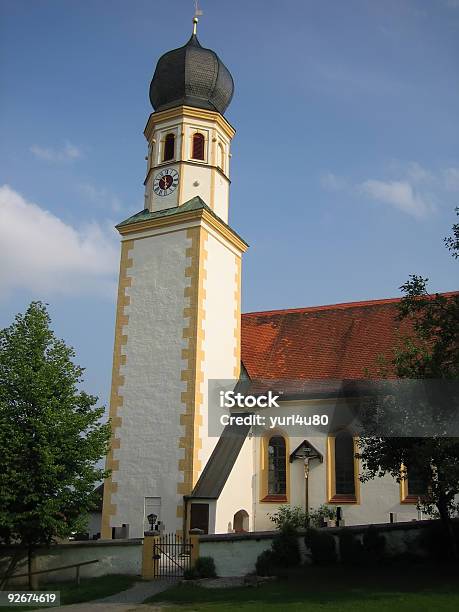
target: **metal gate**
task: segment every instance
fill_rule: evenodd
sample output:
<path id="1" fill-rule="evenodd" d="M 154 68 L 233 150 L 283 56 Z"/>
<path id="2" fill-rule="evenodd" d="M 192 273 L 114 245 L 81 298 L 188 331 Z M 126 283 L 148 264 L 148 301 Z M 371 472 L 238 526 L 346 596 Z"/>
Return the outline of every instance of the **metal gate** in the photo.
<path id="1" fill-rule="evenodd" d="M 192 549 L 193 545 L 189 539 L 175 534 L 167 534 L 155 538 L 153 545 L 153 573 L 155 579 L 162 578 L 178 578 L 182 577 L 185 571 L 191 568 Z"/>

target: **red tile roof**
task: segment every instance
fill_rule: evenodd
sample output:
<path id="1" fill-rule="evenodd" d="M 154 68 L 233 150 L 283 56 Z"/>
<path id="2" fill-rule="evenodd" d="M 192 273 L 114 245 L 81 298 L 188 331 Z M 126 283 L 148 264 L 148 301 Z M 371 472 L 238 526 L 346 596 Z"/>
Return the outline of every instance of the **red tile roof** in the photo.
<path id="1" fill-rule="evenodd" d="M 357 379 L 366 377 L 365 369 L 375 372 L 378 356 L 383 355 L 390 359 L 400 331 L 404 334 L 409 328 L 406 322 L 400 323 L 397 319 L 399 298 L 393 298 L 295 309 L 248 313 L 242 315 L 241 339 L 242 361 L 251 379 L 291 379 L 295 380 L 344 379 Z"/>

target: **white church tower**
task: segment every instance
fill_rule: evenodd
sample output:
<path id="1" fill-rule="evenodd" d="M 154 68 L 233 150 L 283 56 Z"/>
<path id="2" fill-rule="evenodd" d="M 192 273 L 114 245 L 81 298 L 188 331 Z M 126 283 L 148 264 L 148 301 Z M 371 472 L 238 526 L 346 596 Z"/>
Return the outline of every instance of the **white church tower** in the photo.
<path id="1" fill-rule="evenodd" d="M 169 532 L 182 532 L 188 528 L 184 500 L 191 492 L 217 440 L 207 436 L 207 380 L 238 378 L 240 366 L 240 310 L 241 258 L 248 245 L 228 226 L 230 147 L 235 131 L 223 115 L 233 96 L 233 80 L 228 70 L 213 51 L 201 47 L 196 35 L 196 18 L 193 33 L 186 45 L 165 54 L 159 59 L 150 88 L 150 100 L 155 111 L 150 115 L 145 130 L 148 147 L 144 210 L 119 224 L 117 228 L 121 236 L 121 252 L 110 406 L 112 441 L 106 464 L 111 473 L 104 486 L 102 539 L 120 536 L 141 537 L 149 527 L 146 517 L 154 513 Z"/>

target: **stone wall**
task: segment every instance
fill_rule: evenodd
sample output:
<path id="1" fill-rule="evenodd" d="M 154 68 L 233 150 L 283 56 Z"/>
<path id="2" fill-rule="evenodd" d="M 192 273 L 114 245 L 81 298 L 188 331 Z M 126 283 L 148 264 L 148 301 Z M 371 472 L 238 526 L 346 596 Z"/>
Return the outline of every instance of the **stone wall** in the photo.
<path id="1" fill-rule="evenodd" d="M 127 540 L 105 540 L 74 542 L 55 545 L 49 548 L 40 549 L 36 551 L 36 571 L 56 568 L 86 561 L 98 560 L 98 563 L 82 566 L 80 570 L 80 578 L 86 578 L 112 574 L 140 575 L 142 563 L 142 539 L 131 539 Z M 52 572 L 38 576 L 40 583 L 66 581 L 75 579 L 75 568 Z M 0 575 L 5 572 L 12 554 L 16 553 L 17 549 L 13 547 L 2 547 L 0 551 Z M 24 555 L 16 567 L 15 574 L 21 574 L 27 572 L 27 559 Z M 27 577 L 10 580 L 10 584 L 26 584 Z"/>
<path id="2" fill-rule="evenodd" d="M 213 557 L 216 567 L 217 575 L 222 576 L 241 576 L 255 571 L 255 565 L 258 555 L 263 551 L 270 548 L 275 532 L 252 532 L 243 534 L 227 534 L 200 536 L 199 556 L 208 556 Z"/>
<path id="3" fill-rule="evenodd" d="M 218 576 L 241 576 L 255 571 L 255 566 L 258 555 L 263 551 L 269 549 L 276 532 L 254 532 L 242 534 L 225 534 L 200 536 L 200 545 L 199 556 L 210 556 L 214 559 Z M 423 547 L 425 530 L 435 525 L 440 521 L 426 520 L 389 524 L 391 523 L 374 525 L 385 538 L 386 542 L 385 554 L 389 557 L 394 557 L 407 554 L 424 558 L 428 553 Z M 335 537 L 337 550 L 339 550 L 338 542 L 339 532 L 345 529 L 353 533 L 357 538 L 361 538 L 369 526 L 365 524 L 341 528 L 324 528 L 327 532 Z M 304 543 L 304 531 L 299 536 L 300 551 L 303 561 L 310 562 L 309 552 Z"/>

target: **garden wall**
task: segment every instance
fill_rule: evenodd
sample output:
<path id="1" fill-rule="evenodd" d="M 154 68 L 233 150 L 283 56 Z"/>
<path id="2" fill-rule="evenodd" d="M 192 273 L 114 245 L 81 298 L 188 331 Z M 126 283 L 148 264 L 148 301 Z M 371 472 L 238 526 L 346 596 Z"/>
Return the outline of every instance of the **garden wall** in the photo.
<path id="1" fill-rule="evenodd" d="M 241 534 L 222 534 L 200 536 L 200 543 L 199 556 L 213 556 L 218 576 L 241 576 L 255 571 L 255 564 L 258 556 L 261 552 L 270 548 L 276 532 L 253 532 Z M 428 529 L 439 524 L 439 521 L 430 520 L 389 524 L 378 524 L 373 526 L 385 539 L 385 554 L 388 558 L 408 555 L 421 558 L 427 556 L 428 552 L 425 547 L 426 538 L 423 537 Z M 369 525 L 354 526 L 335 528 L 321 528 L 335 537 L 336 550 L 339 550 L 338 539 L 344 528 L 358 539 L 362 538 Z M 303 562 L 311 562 L 310 555 L 304 543 L 304 531 L 299 536 L 300 550 Z"/>
<path id="2" fill-rule="evenodd" d="M 243 534 L 227 534 L 200 536 L 199 553 L 201 557 L 208 556 L 213 557 L 215 563 L 218 576 L 241 576 L 255 571 L 255 565 L 258 555 L 263 551 L 270 548 L 274 536 L 276 532 L 250 532 Z"/>
<path id="3" fill-rule="evenodd" d="M 98 563 L 80 567 L 80 574 L 82 578 L 94 577 L 111 574 L 117 574 L 140 575 L 142 566 L 142 540 L 143 539 L 82 541 L 77 541 L 54 545 L 47 549 L 40 549 L 36 551 L 36 559 L 35 570 L 40 571 L 97 559 Z M 73 580 L 75 576 L 75 568 L 71 569 L 61 570 L 38 576 L 40 583 L 59 581 Z M 5 572 L 12 554 L 16 554 L 17 548 L 13 547 L 0 547 L 0 575 Z M 27 558 L 23 557 L 16 567 L 15 574 L 21 574 L 27 572 Z M 10 579 L 10 584 L 26 584 L 27 578 Z"/>

